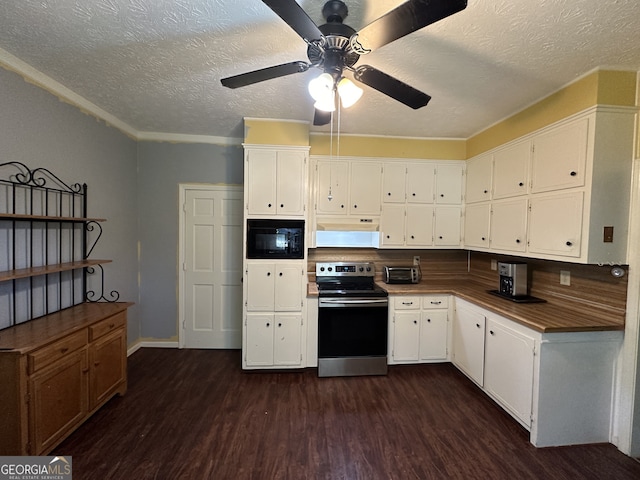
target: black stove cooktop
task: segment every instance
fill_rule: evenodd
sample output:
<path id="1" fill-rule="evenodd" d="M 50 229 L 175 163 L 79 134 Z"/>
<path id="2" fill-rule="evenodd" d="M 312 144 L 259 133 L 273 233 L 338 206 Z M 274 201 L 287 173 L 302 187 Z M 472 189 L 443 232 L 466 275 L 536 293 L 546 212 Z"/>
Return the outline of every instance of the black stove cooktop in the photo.
<path id="1" fill-rule="evenodd" d="M 323 263 L 317 265 L 316 274 L 316 280 L 320 297 L 334 296 L 384 297 L 388 296 L 387 292 L 383 289 L 375 284 L 374 279 L 375 272 L 374 265 L 370 263 L 354 263 L 341 262 L 337 263 Z"/>

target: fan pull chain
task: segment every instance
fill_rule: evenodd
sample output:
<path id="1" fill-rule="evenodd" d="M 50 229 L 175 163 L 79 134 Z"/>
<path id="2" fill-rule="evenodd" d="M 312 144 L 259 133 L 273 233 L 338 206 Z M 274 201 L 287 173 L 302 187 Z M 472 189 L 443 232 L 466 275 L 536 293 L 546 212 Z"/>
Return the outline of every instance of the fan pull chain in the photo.
<path id="1" fill-rule="evenodd" d="M 330 117 L 330 145 L 329 168 L 329 189 L 327 198 L 329 202 L 333 199 L 332 192 L 332 168 L 333 146 L 333 112 L 331 112 Z"/>

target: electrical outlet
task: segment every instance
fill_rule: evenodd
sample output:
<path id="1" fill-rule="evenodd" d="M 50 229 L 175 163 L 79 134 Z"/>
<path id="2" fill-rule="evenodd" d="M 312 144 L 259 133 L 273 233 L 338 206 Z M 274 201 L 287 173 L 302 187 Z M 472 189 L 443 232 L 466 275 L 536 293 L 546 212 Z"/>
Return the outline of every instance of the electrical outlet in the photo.
<path id="1" fill-rule="evenodd" d="M 495 259 L 491 259 L 491 270 L 497 270 L 497 260 Z"/>
<path id="2" fill-rule="evenodd" d="M 420 256 L 414 256 L 413 259 L 413 265 L 415 266 L 419 266 L 420 264 Z"/>
<path id="3" fill-rule="evenodd" d="M 566 271 L 562 270 L 560 272 L 560 283 L 561 285 L 570 286 L 571 281 L 571 276 L 570 271 Z"/>

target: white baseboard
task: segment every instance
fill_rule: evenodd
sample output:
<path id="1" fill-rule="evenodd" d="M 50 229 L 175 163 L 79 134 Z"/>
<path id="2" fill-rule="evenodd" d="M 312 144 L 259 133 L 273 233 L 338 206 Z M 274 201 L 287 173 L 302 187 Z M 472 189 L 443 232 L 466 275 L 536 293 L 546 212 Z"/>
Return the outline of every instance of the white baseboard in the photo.
<path id="1" fill-rule="evenodd" d="M 128 348 L 127 352 L 127 356 L 131 355 L 141 348 L 179 348 L 179 342 L 167 341 L 142 341 L 136 343 Z"/>

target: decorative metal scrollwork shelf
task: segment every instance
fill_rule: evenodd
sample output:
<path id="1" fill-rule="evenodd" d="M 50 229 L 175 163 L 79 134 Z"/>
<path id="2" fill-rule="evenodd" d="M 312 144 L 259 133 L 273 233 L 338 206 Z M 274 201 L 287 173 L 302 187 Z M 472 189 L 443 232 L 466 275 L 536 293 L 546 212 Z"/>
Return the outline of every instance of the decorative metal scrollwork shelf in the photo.
<path id="1" fill-rule="evenodd" d="M 101 223 L 107 220 L 87 217 L 87 185 L 76 183 L 69 185 L 46 168 L 31 169 L 21 162 L 0 163 L 0 245 L 7 245 L 0 249 L 0 329 L 28 321 L 85 302 L 117 302 L 120 294 L 112 290 L 107 298 L 104 293 L 104 270 L 102 265 L 111 261 L 88 259 L 102 235 Z M 95 275 L 95 281 L 88 278 Z"/>

